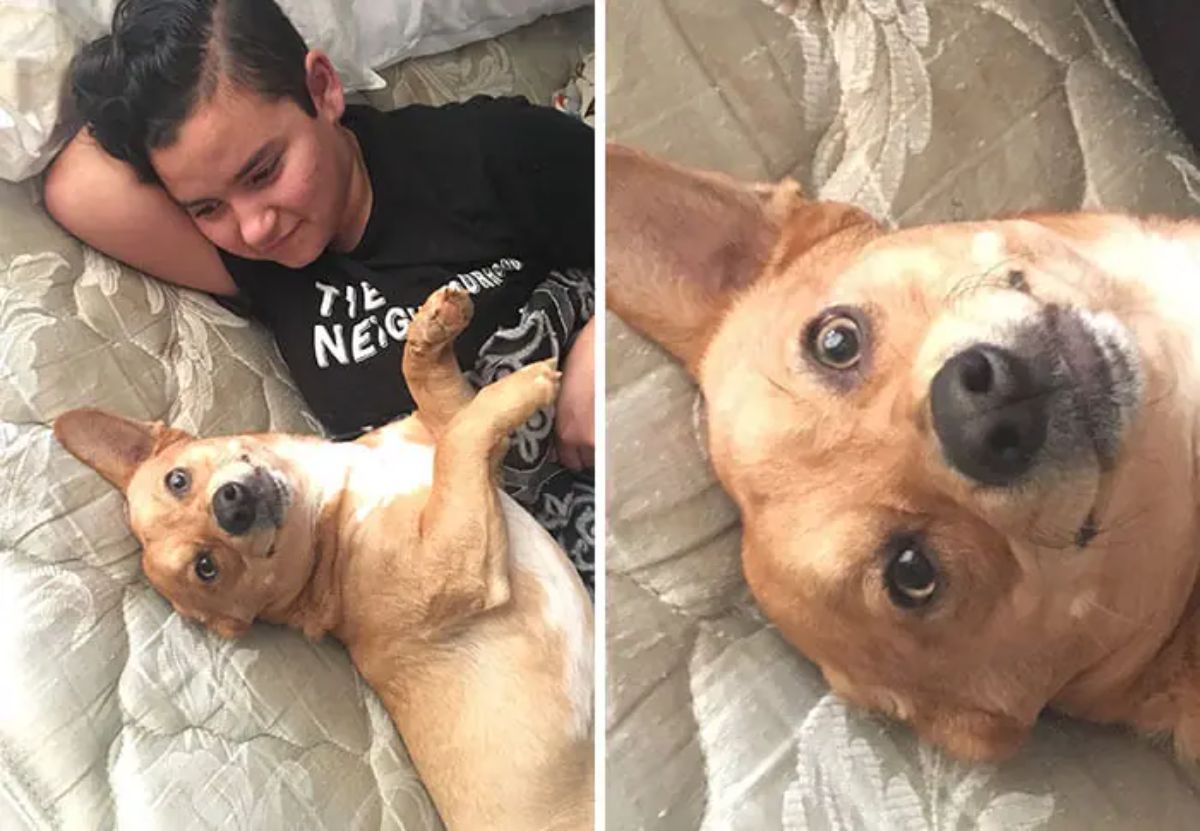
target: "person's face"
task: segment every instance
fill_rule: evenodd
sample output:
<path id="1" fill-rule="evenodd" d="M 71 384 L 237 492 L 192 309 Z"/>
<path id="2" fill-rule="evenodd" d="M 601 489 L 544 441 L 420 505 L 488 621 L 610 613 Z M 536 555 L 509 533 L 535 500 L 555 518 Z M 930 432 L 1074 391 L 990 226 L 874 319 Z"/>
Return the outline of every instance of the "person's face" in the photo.
<path id="1" fill-rule="evenodd" d="M 151 162 L 170 195 L 188 212 L 203 235 L 219 248 L 244 258 L 273 261 L 296 269 L 314 261 L 338 233 L 345 216 L 351 156 L 338 131 L 345 104 L 339 79 L 325 55 L 310 51 L 306 63 L 309 90 L 318 113 L 312 118 L 290 99 L 272 101 L 223 79 L 210 99 L 199 104 L 180 127 L 176 140 L 169 146 L 151 151 Z"/>

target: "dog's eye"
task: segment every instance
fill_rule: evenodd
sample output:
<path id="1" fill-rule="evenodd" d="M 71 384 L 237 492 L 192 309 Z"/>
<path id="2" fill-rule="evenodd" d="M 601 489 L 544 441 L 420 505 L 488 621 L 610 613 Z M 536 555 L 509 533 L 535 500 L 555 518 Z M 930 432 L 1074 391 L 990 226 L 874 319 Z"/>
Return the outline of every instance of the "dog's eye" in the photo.
<path id="1" fill-rule="evenodd" d="M 202 582 L 209 583 L 215 580 L 219 573 L 219 569 L 214 558 L 210 552 L 205 551 L 197 555 L 194 561 L 193 566 L 195 574 Z"/>
<path id="2" fill-rule="evenodd" d="M 902 608 L 911 609 L 923 606 L 931 600 L 938 586 L 938 574 L 933 562 L 919 541 L 911 538 L 895 540 L 889 547 L 890 552 L 884 573 L 885 586 L 893 603 Z"/>
<path id="3" fill-rule="evenodd" d="M 814 356 L 825 366 L 838 370 L 847 370 L 859 363 L 862 351 L 862 335 L 858 322 L 847 315 L 836 314 L 827 318 L 817 326 L 811 341 L 811 348 Z"/>
<path id="4" fill-rule="evenodd" d="M 175 468 L 168 472 L 165 477 L 164 482 L 169 491 L 176 496 L 182 496 L 186 494 L 190 486 L 190 476 L 187 471 L 181 468 Z"/>

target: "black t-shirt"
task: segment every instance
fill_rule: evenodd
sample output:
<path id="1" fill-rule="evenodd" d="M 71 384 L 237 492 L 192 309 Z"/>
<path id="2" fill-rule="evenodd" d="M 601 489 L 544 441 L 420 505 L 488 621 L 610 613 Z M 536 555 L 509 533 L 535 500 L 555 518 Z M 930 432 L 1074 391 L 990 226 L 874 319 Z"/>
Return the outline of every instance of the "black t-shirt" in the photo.
<path id="1" fill-rule="evenodd" d="M 459 364 L 469 369 L 481 345 L 497 329 L 514 324 L 525 301 L 552 269 L 593 267 L 593 138 L 591 129 L 569 116 L 516 99 L 477 98 L 465 103 L 438 107 L 415 105 L 386 113 L 359 106 L 348 107 L 342 121 L 359 140 L 373 189 L 373 206 L 362 240 L 351 253 L 326 252 L 303 270 L 221 254 L 250 312 L 270 328 L 304 398 L 333 437 L 349 437 L 412 411 L 414 404 L 399 370 L 408 323 L 422 302 L 437 288 L 453 282 L 470 292 L 476 309 L 470 326 L 456 341 Z"/>

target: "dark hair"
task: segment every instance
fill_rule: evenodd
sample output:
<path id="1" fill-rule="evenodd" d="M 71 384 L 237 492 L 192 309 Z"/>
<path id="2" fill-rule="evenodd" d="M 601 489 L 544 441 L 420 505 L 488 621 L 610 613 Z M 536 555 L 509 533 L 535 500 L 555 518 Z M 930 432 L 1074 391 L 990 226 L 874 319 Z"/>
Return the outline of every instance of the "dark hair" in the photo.
<path id="1" fill-rule="evenodd" d="M 291 99 L 311 116 L 317 114 L 306 85 L 304 40 L 273 0 L 120 0 L 114 11 L 112 33 L 87 44 L 72 61 L 69 83 L 76 108 L 97 141 L 110 155 L 130 163 L 144 182 L 157 181 L 148 152 L 174 143 L 179 127 L 197 105 L 211 98 L 222 77 L 269 100 Z"/>

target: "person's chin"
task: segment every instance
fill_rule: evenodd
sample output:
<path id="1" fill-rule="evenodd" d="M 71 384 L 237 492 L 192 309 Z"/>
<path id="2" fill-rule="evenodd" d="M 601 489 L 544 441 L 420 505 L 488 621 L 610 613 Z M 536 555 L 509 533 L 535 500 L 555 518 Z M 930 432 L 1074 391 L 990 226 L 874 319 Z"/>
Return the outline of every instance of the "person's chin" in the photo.
<path id="1" fill-rule="evenodd" d="M 313 263 L 320 255 L 324 247 L 317 244 L 312 235 L 304 233 L 306 229 L 302 228 L 297 228 L 276 245 L 266 251 L 260 253 L 260 257 L 291 269 L 301 269 Z"/>
<path id="2" fill-rule="evenodd" d="M 274 262 L 285 267 L 295 270 L 301 269 L 313 263 L 320 256 L 320 251 L 313 253 L 288 251 L 269 258 Z"/>

